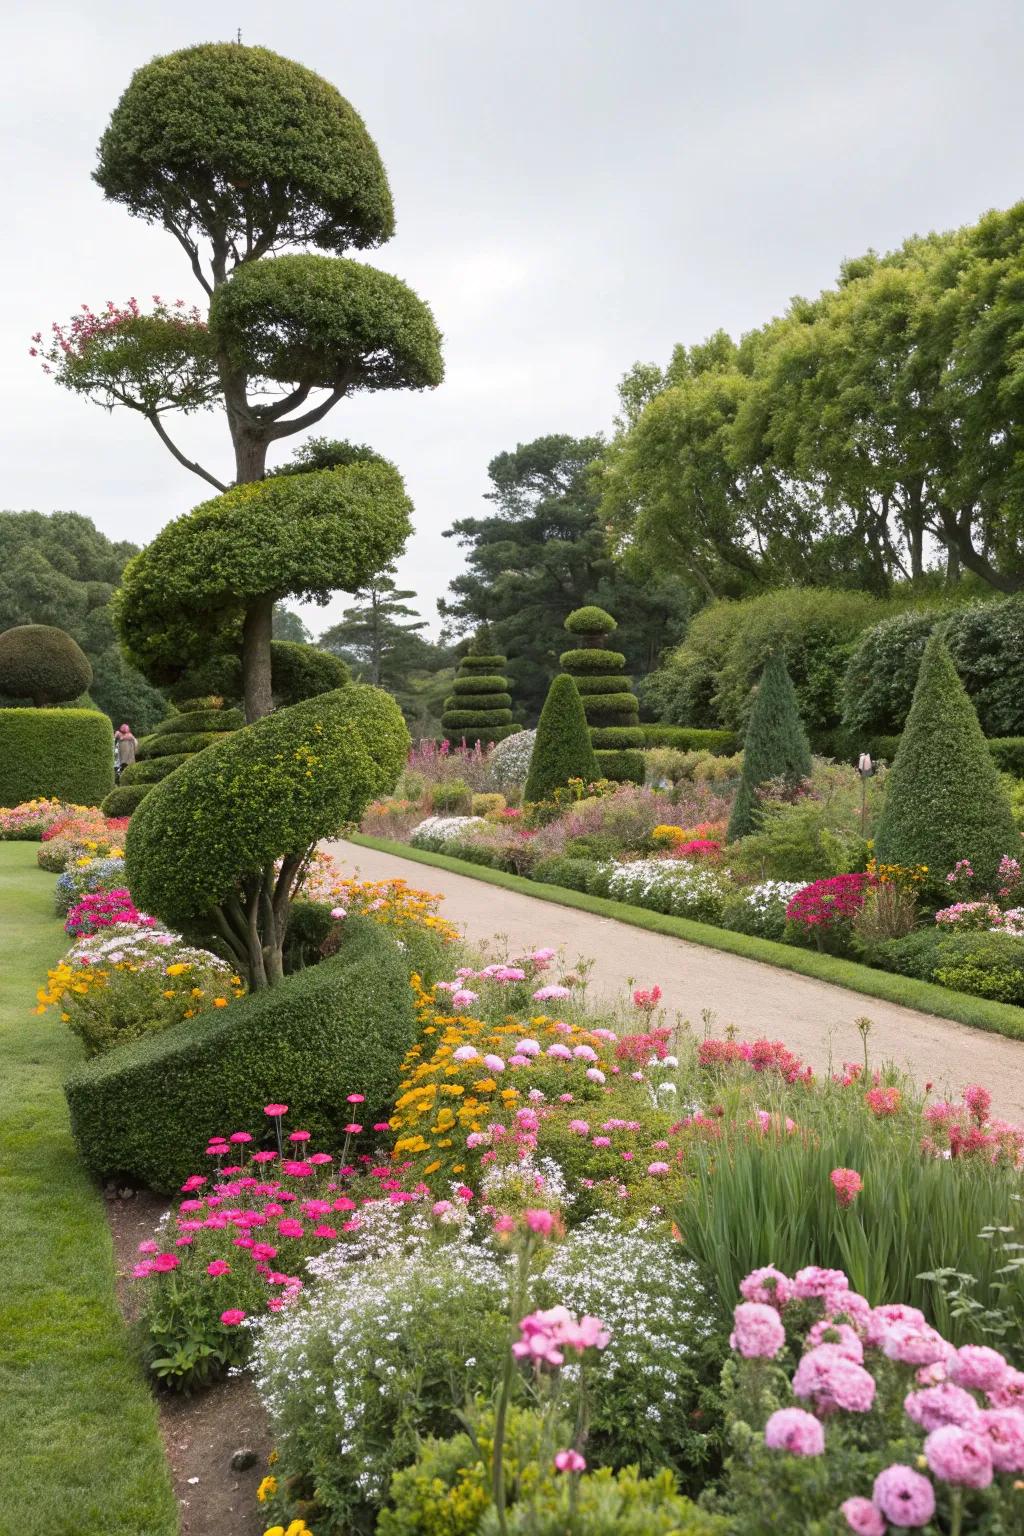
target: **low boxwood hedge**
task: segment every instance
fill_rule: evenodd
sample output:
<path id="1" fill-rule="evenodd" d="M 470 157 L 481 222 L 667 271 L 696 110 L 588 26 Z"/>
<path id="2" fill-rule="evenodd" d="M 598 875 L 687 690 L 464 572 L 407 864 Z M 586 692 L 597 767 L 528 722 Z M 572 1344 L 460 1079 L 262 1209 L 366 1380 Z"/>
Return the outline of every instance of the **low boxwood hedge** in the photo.
<path id="1" fill-rule="evenodd" d="M 239 729 L 245 724 L 242 711 L 235 709 L 202 709 L 189 711 L 170 716 L 155 725 L 150 735 L 157 736 L 168 734 L 188 734 L 231 731 Z"/>
<path id="2" fill-rule="evenodd" d="M 597 750 L 595 754 L 602 777 L 618 782 L 630 782 L 643 784 L 645 775 L 645 767 L 643 753 L 638 750 L 619 749 L 621 750 Z"/>
<path id="3" fill-rule="evenodd" d="M 143 761 L 166 755 L 193 754 L 202 751 L 207 747 L 228 739 L 233 733 L 229 731 L 213 731 L 201 733 L 185 734 L 152 735 L 143 739 L 138 748 L 139 759 Z"/>
<path id="4" fill-rule="evenodd" d="M 109 717 L 96 711 L 73 708 L 0 708 L 0 805 L 13 806 L 38 797 L 54 797 L 80 805 L 98 806 L 114 784 L 113 730 Z"/>
<path id="5" fill-rule="evenodd" d="M 740 749 L 742 744 L 736 732 L 726 729 L 694 728 L 660 724 L 642 724 L 640 728 L 644 735 L 646 747 L 671 747 L 683 751 L 694 751 L 705 750 L 716 755 L 731 755 Z"/>
<path id="6" fill-rule="evenodd" d="M 152 784 L 144 782 L 118 785 L 105 796 L 100 807 L 104 815 L 110 817 L 118 817 L 131 816 L 141 801 L 151 790 Z"/>
<path id="7" fill-rule="evenodd" d="M 599 721 L 614 716 L 622 716 L 632 723 L 636 723 L 637 709 L 636 696 L 628 692 L 615 693 L 583 694 L 583 701 L 588 720 Z"/>
<path id="8" fill-rule="evenodd" d="M 594 727 L 591 732 L 592 743 L 596 750 L 604 750 L 643 749 L 646 745 L 642 727 L 632 725 L 626 726 Z"/>
<path id="9" fill-rule="evenodd" d="M 127 766 L 122 770 L 120 782 L 121 787 L 131 784 L 152 784 L 160 781 L 189 759 L 190 753 L 160 755 L 156 758 L 140 760 Z"/>
<path id="10" fill-rule="evenodd" d="M 269 1143 L 271 1129 L 263 1106 L 277 1101 L 289 1104 L 289 1126 L 309 1130 L 316 1146 L 337 1143 L 348 1113 L 347 1094 L 361 1092 L 360 1122 L 369 1125 L 389 1116 L 404 1055 L 415 1036 L 416 1021 L 406 959 L 386 930 L 367 919 L 346 919 L 344 942 L 335 957 L 288 977 L 275 988 L 250 994 L 217 1014 L 205 1014 L 86 1062 L 64 1084 L 73 1131 L 85 1164 L 97 1178 L 117 1178 L 169 1193 L 194 1171 L 205 1172 L 204 1149 L 211 1136 L 244 1129 Z"/>

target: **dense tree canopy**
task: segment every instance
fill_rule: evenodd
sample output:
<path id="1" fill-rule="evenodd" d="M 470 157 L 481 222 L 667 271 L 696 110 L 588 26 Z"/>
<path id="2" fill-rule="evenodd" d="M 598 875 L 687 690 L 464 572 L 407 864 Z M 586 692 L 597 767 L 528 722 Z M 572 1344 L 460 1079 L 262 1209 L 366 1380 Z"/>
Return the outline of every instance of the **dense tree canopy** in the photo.
<path id="1" fill-rule="evenodd" d="M 653 575 L 637 579 L 611 557 L 599 515 L 600 487 L 594 467 L 602 452 L 603 439 L 551 435 L 497 456 L 490 464 L 492 515 L 459 519 L 447 533 L 465 548 L 468 569 L 450 582 L 450 595 L 439 603 L 440 611 L 458 633 L 489 622 L 496 651 L 507 654 L 513 696 L 531 720 L 537 717 L 565 643 L 563 621 L 568 611 L 593 603 L 613 608 L 620 622 L 629 668 L 641 674 L 655 665 L 661 650 L 682 635 L 687 613 L 687 595 L 678 582 Z"/>

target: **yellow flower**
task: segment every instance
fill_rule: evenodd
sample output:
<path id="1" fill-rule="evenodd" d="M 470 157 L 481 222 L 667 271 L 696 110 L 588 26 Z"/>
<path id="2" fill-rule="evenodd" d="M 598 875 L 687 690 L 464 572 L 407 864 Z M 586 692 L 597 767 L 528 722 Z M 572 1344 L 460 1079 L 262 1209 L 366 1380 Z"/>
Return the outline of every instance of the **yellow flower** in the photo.
<path id="1" fill-rule="evenodd" d="M 265 1502 L 277 1492 L 278 1484 L 276 1478 L 271 1475 L 265 1477 L 261 1482 L 256 1493 L 257 1500 L 260 1502 Z"/>
<path id="2" fill-rule="evenodd" d="M 178 962 L 166 967 L 166 974 L 169 976 L 178 976 L 184 973 L 187 967 L 183 962 Z"/>
<path id="3" fill-rule="evenodd" d="M 216 1008 L 222 1008 L 228 1006 L 228 1000 L 219 996 L 218 998 L 213 999 L 213 1006 Z"/>
<path id="4" fill-rule="evenodd" d="M 170 989 L 162 991 L 162 996 L 166 999 L 172 998 L 176 995 L 174 989 Z"/>

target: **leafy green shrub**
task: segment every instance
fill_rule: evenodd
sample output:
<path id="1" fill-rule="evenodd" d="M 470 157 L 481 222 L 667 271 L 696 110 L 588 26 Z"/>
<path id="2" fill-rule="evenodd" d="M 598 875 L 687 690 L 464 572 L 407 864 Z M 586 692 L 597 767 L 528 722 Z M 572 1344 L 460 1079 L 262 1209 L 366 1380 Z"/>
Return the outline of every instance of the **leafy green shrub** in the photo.
<path id="1" fill-rule="evenodd" d="M 587 892 L 589 888 L 589 880 L 593 866 L 592 862 L 589 858 L 561 855 L 538 861 L 532 872 L 532 878 L 538 882 L 547 883 L 582 892 Z"/>
<path id="2" fill-rule="evenodd" d="M 794 801 L 767 794 L 760 800 L 758 829 L 740 840 L 729 853 L 730 866 L 738 873 L 756 878 L 806 882 L 864 869 L 867 856 L 866 839 L 877 818 L 883 800 L 886 778 L 881 771 L 866 783 L 867 828 L 861 826 L 861 780 L 851 765 L 832 764 L 816 759 L 802 794 Z"/>
<path id="3" fill-rule="evenodd" d="M 586 672 L 598 675 L 608 675 L 614 672 L 624 672 L 626 664 L 626 657 L 624 653 L 602 649 L 571 649 L 562 653 L 559 658 L 560 665 L 573 676 Z"/>
<path id="4" fill-rule="evenodd" d="M 643 724 L 640 728 L 643 733 L 645 744 L 649 747 L 659 746 L 674 747 L 681 751 L 692 751 L 705 750 L 714 754 L 731 754 L 738 750 L 741 743 L 739 735 L 735 731 L 719 729 L 704 729 L 662 724 Z"/>
<path id="5" fill-rule="evenodd" d="M 103 798 L 100 808 L 106 817 L 118 817 L 131 816 L 153 786 L 145 781 L 126 785 L 117 785 Z"/>
<path id="6" fill-rule="evenodd" d="M 609 634 L 618 628 L 617 623 L 610 613 L 595 605 L 588 605 L 572 611 L 564 621 L 564 627 L 569 633 L 597 638 Z"/>
<path id="7" fill-rule="evenodd" d="M 97 1178 L 123 1177 L 162 1191 L 172 1190 L 200 1163 L 209 1138 L 233 1128 L 265 1124 L 264 1107 L 268 1102 L 287 1101 L 295 1121 L 321 1142 L 336 1141 L 347 1093 L 362 1092 L 366 1124 L 388 1117 L 403 1057 L 416 1032 L 406 961 L 386 931 L 368 920 L 351 918 L 338 955 L 289 977 L 274 990 L 252 993 L 215 1015 L 193 1019 L 83 1065 L 64 1085 L 74 1134 L 86 1166 Z"/>
<path id="8" fill-rule="evenodd" d="M 639 703 L 624 672 L 625 660 L 620 653 L 605 649 L 608 634 L 617 627 L 613 617 L 600 608 L 589 607 L 574 611 L 565 621 L 565 629 L 588 640 L 588 648 L 564 652 L 559 660 L 565 672 L 577 679 L 586 718 L 591 731 L 591 743 L 596 748 L 601 745 L 600 768 L 603 776 L 621 781 L 642 782 L 643 764 L 636 750 L 644 745 L 644 739 L 639 727 Z M 605 733 L 613 728 L 618 732 L 615 740 L 607 740 Z M 598 665 L 594 665 L 593 657 L 600 658 Z"/>
<path id="9" fill-rule="evenodd" d="M 153 784 L 164 778 L 187 760 L 192 754 L 191 753 L 164 754 L 154 758 L 144 759 L 137 759 L 135 763 L 126 766 L 121 772 L 120 787 L 138 784 Z"/>
<path id="10" fill-rule="evenodd" d="M 506 801 L 505 796 L 497 792 L 491 793 L 474 793 L 471 798 L 470 815 L 484 817 L 501 811 L 506 808 Z"/>
<path id="11" fill-rule="evenodd" d="M 231 732 L 208 731 L 199 733 L 188 734 L 166 733 L 145 738 L 139 743 L 138 756 L 140 762 L 169 755 L 178 756 L 182 754 L 192 755 L 228 738 Z"/>
<path id="12" fill-rule="evenodd" d="M 644 776 L 644 764 L 643 753 L 638 750 L 612 750 L 600 749 L 595 752 L 598 765 L 599 776 L 622 783 L 642 784 Z"/>
<path id="13" fill-rule="evenodd" d="M 505 674 L 506 660 L 504 656 L 486 653 L 485 647 L 489 643 L 486 628 L 477 635 L 473 649 L 462 659 L 452 686 L 452 695 L 445 699 L 441 723 L 446 739 L 455 746 L 464 740 L 471 746 L 478 740 L 484 745 L 499 741 L 509 734 L 512 728 L 511 697 L 508 678 Z"/>
<path id="14" fill-rule="evenodd" d="M 245 722 L 241 711 L 234 709 L 224 709 L 208 708 L 169 715 L 153 728 L 150 739 L 168 734 L 193 736 L 198 733 L 224 733 L 241 728 Z"/>
<path id="15" fill-rule="evenodd" d="M 0 693 L 16 699 L 30 699 L 37 708 L 78 700 L 89 688 L 93 680 L 93 670 L 90 662 L 75 640 L 63 630 L 49 625 L 23 624 L 0 632 Z"/>
<path id="16" fill-rule="evenodd" d="M 53 797 L 78 805 L 98 805 L 113 786 L 113 731 L 109 718 L 95 711 L 59 708 L 9 708 L 0 710 L 0 805 L 15 806 L 32 799 Z"/>
<path id="17" fill-rule="evenodd" d="M 1001 856 L 1019 852 L 1020 839 L 994 760 L 986 747 L 977 716 L 940 635 L 933 635 L 925 651 L 910 713 L 890 775 L 876 841 L 880 862 L 929 868 L 931 885 L 936 889 L 958 860 L 969 858 L 980 881 L 993 884 Z"/>
<path id="18" fill-rule="evenodd" d="M 588 721 L 593 724 L 611 723 L 613 717 L 624 721 L 634 718 L 637 713 L 637 702 L 635 696 L 629 692 L 588 694 L 584 692 L 582 696 Z M 635 745 L 642 745 L 642 733 L 635 731 L 636 738 Z M 622 725 L 619 729 L 632 729 L 627 725 Z"/>
<path id="19" fill-rule="evenodd" d="M 627 696 L 632 697 L 627 691 L 632 687 L 632 678 L 621 674 L 602 675 L 581 671 L 573 674 L 579 690 L 582 696 L 606 694 L 616 694 L 627 692 Z"/>
<path id="20" fill-rule="evenodd" d="M 437 813 L 455 814 L 469 810 L 472 797 L 470 786 L 461 778 L 438 781 L 430 787 L 429 798 L 432 810 Z"/>
<path id="21" fill-rule="evenodd" d="M 315 646 L 275 639 L 271 644 L 271 688 L 276 707 L 287 707 L 342 687 L 351 680 L 351 671 L 342 659 Z"/>
<path id="22" fill-rule="evenodd" d="M 511 721 L 511 710 L 503 707 L 491 709 L 447 709 L 444 714 L 445 730 L 461 733 L 459 739 L 466 739 L 468 746 L 471 735 L 472 740 L 491 740 L 487 733 L 490 727 L 498 727 L 506 725 Z"/>
<path id="23" fill-rule="evenodd" d="M 1010 774 L 1019 779 L 1024 779 L 1024 737 L 987 737 L 988 748 L 1001 772 Z"/>
<path id="24" fill-rule="evenodd" d="M 483 672 L 478 673 L 471 669 L 462 672 L 459 679 L 459 696 L 486 695 L 496 693 L 505 694 L 508 684 L 507 678 L 502 675 Z"/>
<path id="25" fill-rule="evenodd" d="M 390 696 L 365 685 L 352 685 L 276 712 L 200 753 L 151 790 L 133 816 L 126 843 L 126 874 L 136 901 L 171 925 L 210 935 L 227 946 L 252 988 L 275 983 L 282 975 L 282 949 L 293 882 L 310 849 L 320 839 L 337 833 L 346 821 L 357 821 L 368 802 L 392 789 L 405 762 L 410 740 L 398 706 Z"/>
<path id="26" fill-rule="evenodd" d="M 890 971 L 928 981 L 970 994 L 1024 1006 L 1024 939 L 1009 934 L 986 932 L 951 932 L 936 928 L 919 930 L 905 938 L 884 941 L 871 947 L 868 957 L 872 963 Z"/>
<path id="27" fill-rule="evenodd" d="M 899 736 L 909 711 L 925 646 L 939 616 L 934 609 L 908 611 L 888 617 L 864 632 L 848 663 L 842 689 L 842 721 L 848 731 L 861 735 L 878 733 Z"/>
<path id="28" fill-rule="evenodd" d="M 587 783 L 597 780 L 601 775 L 591 743 L 582 701 L 573 679 L 565 674 L 553 678 L 539 719 L 524 796 L 526 803 L 550 800 L 554 792 L 576 777 Z"/>
<path id="29" fill-rule="evenodd" d="M 794 690 L 783 655 L 775 652 L 766 664 L 751 712 L 744 743 L 743 771 L 728 828 L 730 842 L 753 832 L 759 823 L 758 791 L 771 780 L 782 779 L 792 788 L 810 773 L 811 757 Z"/>

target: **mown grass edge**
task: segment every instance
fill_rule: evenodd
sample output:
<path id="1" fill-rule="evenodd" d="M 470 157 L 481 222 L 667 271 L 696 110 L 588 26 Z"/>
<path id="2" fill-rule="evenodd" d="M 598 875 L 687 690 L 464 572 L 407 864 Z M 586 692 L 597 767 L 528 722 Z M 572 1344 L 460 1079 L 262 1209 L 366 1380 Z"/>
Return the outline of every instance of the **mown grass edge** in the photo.
<path id="1" fill-rule="evenodd" d="M 1024 1009 L 956 992 L 938 985 L 871 968 L 860 963 L 748 935 L 555 886 L 466 861 L 360 833 L 347 834 L 345 842 L 459 874 L 555 904 L 566 906 L 816 979 L 863 995 L 1013 1039 L 1024 1039 Z"/>

